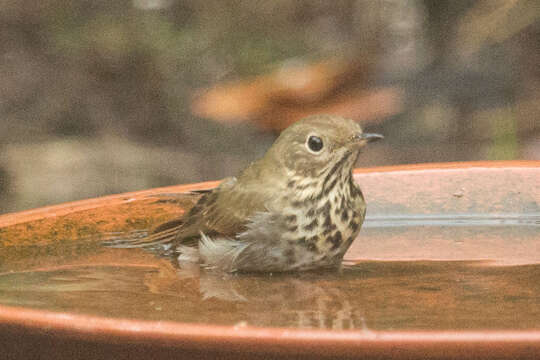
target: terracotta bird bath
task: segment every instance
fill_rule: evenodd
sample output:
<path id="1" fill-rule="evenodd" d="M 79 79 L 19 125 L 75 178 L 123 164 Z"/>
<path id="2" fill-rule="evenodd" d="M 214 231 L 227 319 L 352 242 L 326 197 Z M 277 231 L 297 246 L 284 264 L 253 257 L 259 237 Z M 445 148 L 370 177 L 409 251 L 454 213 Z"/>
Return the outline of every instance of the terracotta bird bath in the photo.
<path id="1" fill-rule="evenodd" d="M 178 268 L 172 260 L 141 249 L 104 248 L 103 240 L 140 235 L 157 224 L 182 214 L 185 203 L 169 194 L 213 187 L 216 182 L 168 187 L 75 202 L 0 216 L 0 352 L 5 359 L 92 359 L 293 358 L 492 359 L 540 358 L 540 162 L 532 161 L 433 164 L 359 169 L 354 176 L 361 185 L 368 203 L 368 219 L 346 256 L 344 266 L 340 271 L 293 274 L 224 274 L 192 268 Z"/>

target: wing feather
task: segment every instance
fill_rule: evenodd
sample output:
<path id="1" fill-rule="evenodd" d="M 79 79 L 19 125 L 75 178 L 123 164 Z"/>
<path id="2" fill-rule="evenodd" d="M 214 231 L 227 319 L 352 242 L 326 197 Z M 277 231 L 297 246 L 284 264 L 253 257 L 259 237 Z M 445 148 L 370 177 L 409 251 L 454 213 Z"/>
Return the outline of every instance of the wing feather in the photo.
<path id="1" fill-rule="evenodd" d="M 125 243 L 123 247 L 151 247 L 156 245 L 173 243 L 177 245 L 190 246 L 197 246 L 201 232 L 207 235 L 224 237 L 235 239 L 237 235 L 245 231 L 250 218 L 256 214 L 266 210 L 265 204 L 268 199 L 258 193 L 254 193 L 255 189 L 247 189 L 241 186 L 236 186 L 237 180 L 231 177 L 224 180 L 217 188 L 197 194 L 199 199 L 182 217 L 174 219 L 159 225 L 146 237 L 131 240 Z"/>

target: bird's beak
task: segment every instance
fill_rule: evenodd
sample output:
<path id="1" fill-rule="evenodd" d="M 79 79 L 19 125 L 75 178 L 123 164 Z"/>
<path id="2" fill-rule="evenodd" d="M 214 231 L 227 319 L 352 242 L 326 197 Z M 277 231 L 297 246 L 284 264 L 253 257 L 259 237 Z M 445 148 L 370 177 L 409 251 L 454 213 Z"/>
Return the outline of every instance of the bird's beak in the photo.
<path id="1" fill-rule="evenodd" d="M 359 133 L 354 136 L 354 140 L 364 143 L 368 143 L 376 141 L 384 138 L 384 136 L 379 134 L 373 133 Z"/>

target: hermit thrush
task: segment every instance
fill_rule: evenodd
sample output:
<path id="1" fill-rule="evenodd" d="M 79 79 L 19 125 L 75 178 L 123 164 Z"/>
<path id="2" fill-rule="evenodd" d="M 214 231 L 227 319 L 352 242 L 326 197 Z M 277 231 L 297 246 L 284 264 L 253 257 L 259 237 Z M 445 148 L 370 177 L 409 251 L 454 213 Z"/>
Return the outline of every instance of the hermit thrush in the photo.
<path id="1" fill-rule="evenodd" d="M 202 195 L 197 202 L 182 218 L 162 224 L 148 237 L 131 245 L 136 246 L 153 246 L 163 244 L 175 250 L 179 261 L 196 261 L 207 267 L 230 271 L 258 271 L 269 272 L 305 270 L 317 268 L 338 266 L 347 250 L 357 235 L 365 217 L 366 205 L 361 190 L 352 177 L 352 169 L 362 147 L 369 142 L 380 139 L 381 135 L 363 133 L 359 125 L 353 121 L 335 116 L 322 115 L 309 117 L 299 121 L 284 130 L 264 156 L 251 164 L 236 178 L 227 178 L 216 188 Z"/>

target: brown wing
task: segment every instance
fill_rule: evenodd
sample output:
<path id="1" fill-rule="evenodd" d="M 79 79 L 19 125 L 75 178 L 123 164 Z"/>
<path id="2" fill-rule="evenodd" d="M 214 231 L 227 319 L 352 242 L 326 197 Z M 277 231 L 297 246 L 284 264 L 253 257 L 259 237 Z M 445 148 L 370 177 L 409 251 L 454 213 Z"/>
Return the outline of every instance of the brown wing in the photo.
<path id="1" fill-rule="evenodd" d="M 251 191 L 243 187 L 235 186 L 229 189 L 221 191 L 217 194 L 215 202 L 206 206 L 201 212 L 202 220 L 202 225 L 201 230 L 207 234 L 218 234 L 232 238 L 246 229 L 247 223 L 255 213 L 266 211 L 265 204 L 267 201 L 263 195 L 258 192 Z"/>
<path id="2" fill-rule="evenodd" d="M 237 186 L 236 178 L 228 178 L 220 184 L 220 186 L 210 193 L 203 196 L 187 215 L 183 217 L 184 221 L 178 230 L 177 239 L 184 243 L 186 239 L 197 236 L 202 232 L 208 235 L 220 235 L 228 237 L 234 237 L 240 232 L 246 230 L 246 224 L 251 216 L 257 212 L 264 211 L 266 199 L 258 193 L 252 191 L 244 186 Z"/>
<path id="3" fill-rule="evenodd" d="M 246 229 L 247 219 L 257 212 L 265 210 L 263 197 L 257 196 L 241 187 L 236 187 L 236 178 L 227 178 L 216 188 L 202 195 L 197 202 L 185 215 L 180 218 L 169 221 L 160 225 L 148 236 L 133 243 L 134 247 L 144 247 L 177 241 L 188 246 L 197 245 L 200 232 L 213 236 L 218 235 L 232 237 Z"/>

